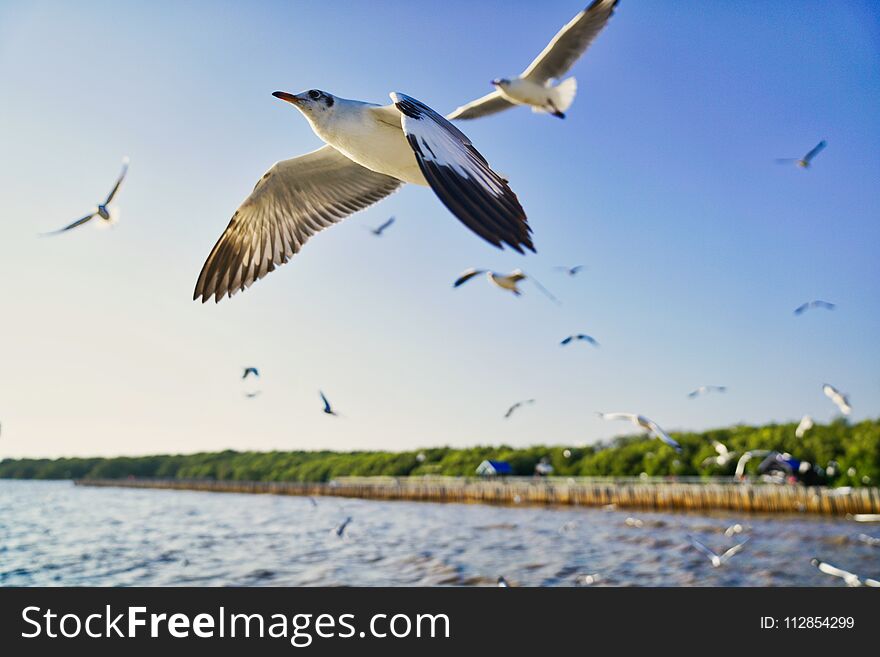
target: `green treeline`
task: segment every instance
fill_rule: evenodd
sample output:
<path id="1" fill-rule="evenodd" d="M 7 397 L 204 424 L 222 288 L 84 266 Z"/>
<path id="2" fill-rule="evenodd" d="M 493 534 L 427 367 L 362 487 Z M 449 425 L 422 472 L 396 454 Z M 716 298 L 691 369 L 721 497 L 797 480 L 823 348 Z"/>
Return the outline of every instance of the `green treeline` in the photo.
<path id="1" fill-rule="evenodd" d="M 180 455 L 105 458 L 7 459 L 0 461 L 0 478 L 57 479 L 146 477 L 177 478 L 207 478 L 220 480 L 325 481 L 344 476 L 366 476 L 473 475 L 476 467 L 484 459 L 508 461 L 517 475 L 532 475 L 536 464 L 546 456 L 558 476 L 639 476 L 642 472 L 652 476 L 733 474 L 736 459 L 723 467 L 714 466 L 701 467 L 702 460 L 715 455 L 712 440 L 719 440 L 732 451 L 767 449 L 790 453 L 796 458 L 825 467 L 832 460 L 839 464 L 832 484 L 855 486 L 880 482 L 880 419 L 852 424 L 839 420 L 827 425 L 817 425 L 801 440 L 794 436 L 795 425 L 739 426 L 696 433 L 674 433 L 673 437 L 684 447 L 680 455 L 658 441 L 639 435 L 619 437 L 607 443 L 579 447 L 567 446 L 517 448 L 507 447 L 437 448 L 403 452 L 360 451 L 356 452 L 309 451 L 242 452 L 229 451 Z M 748 464 L 752 470 L 761 459 L 755 458 Z"/>

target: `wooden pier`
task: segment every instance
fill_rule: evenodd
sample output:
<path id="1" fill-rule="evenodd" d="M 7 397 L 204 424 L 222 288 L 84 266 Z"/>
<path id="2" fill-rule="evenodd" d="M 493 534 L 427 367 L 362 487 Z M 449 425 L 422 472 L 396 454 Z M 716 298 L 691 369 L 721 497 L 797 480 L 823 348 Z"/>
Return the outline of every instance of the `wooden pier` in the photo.
<path id="1" fill-rule="evenodd" d="M 827 515 L 880 514 L 880 488 L 834 489 L 830 488 L 723 482 L 645 482 L 636 480 L 507 478 L 494 480 L 446 477 L 421 478 L 353 477 L 325 483 L 156 479 L 93 479 L 76 481 L 76 485 L 89 486 L 187 490 L 213 492 L 361 498 L 368 499 L 491 504 L 566 505 L 597 507 L 612 505 L 619 507 L 671 511 L 707 511 L 724 510 L 759 513 L 806 513 Z"/>

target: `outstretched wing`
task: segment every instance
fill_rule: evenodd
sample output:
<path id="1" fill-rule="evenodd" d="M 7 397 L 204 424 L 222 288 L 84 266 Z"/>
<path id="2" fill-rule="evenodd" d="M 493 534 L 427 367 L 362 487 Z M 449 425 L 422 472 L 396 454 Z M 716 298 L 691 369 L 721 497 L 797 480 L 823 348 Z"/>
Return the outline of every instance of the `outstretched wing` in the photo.
<path id="1" fill-rule="evenodd" d="M 62 233 L 70 230 L 86 223 L 92 219 L 97 213 L 92 213 L 87 215 L 60 229 L 46 233 L 41 234 L 45 236 L 52 235 Z"/>
<path id="2" fill-rule="evenodd" d="M 454 282 L 453 287 L 458 287 L 471 279 L 477 275 L 485 273 L 486 270 L 475 269 L 471 268 L 462 273 L 456 281 Z"/>
<path id="3" fill-rule="evenodd" d="M 394 217 L 391 217 L 378 227 L 375 232 L 378 234 L 380 234 L 394 223 L 395 219 Z"/>
<path id="4" fill-rule="evenodd" d="M 745 540 L 734 546 L 725 551 L 720 557 L 721 561 L 725 562 L 741 551 L 750 539 L 746 538 Z"/>
<path id="5" fill-rule="evenodd" d="M 663 442 L 679 452 L 681 451 L 681 446 L 673 439 L 655 422 L 647 418 L 643 418 L 646 420 L 651 432 Z"/>
<path id="6" fill-rule="evenodd" d="M 553 39 L 520 76 L 542 84 L 551 79 L 558 78 L 565 74 L 582 55 L 605 26 L 612 15 L 619 0 L 594 0 L 589 6 L 577 15 L 555 35 Z"/>
<path id="7" fill-rule="evenodd" d="M 500 249 L 505 244 L 522 254 L 524 247 L 534 251 L 526 216 L 517 198 L 504 179 L 491 169 L 486 160 L 473 146 L 467 136 L 433 110 L 417 100 L 400 93 L 389 94 L 401 114 L 402 128 L 415 155 L 422 173 L 433 190 L 443 203 L 458 219 L 479 236 Z"/>
<path id="8" fill-rule="evenodd" d="M 695 548 L 701 552 L 710 559 L 717 558 L 717 556 L 713 551 L 698 540 L 692 536 L 688 536 L 689 540 Z"/>
<path id="9" fill-rule="evenodd" d="M 804 156 L 803 160 L 808 163 L 817 155 L 827 146 L 827 142 L 824 140 L 820 142 L 811 150 Z"/>
<path id="10" fill-rule="evenodd" d="M 402 184 L 401 180 L 363 168 L 328 145 L 305 155 L 277 163 L 264 174 L 250 195 L 238 209 L 208 257 L 200 273 L 193 298 L 206 302 L 212 295 L 217 303 L 224 295 L 231 296 L 285 263 L 316 233 L 393 193 Z"/>
<path id="11" fill-rule="evenodd" d="M 446 116 L 447 120 L 457 120 L 472 119 L 496 113 L 513 107 L 513 104 L 508 101 L 496 90 L 480 98 L 458 108 Z"/>
<path id="12" fill-rule="evenodd" d="M 113 188 L 108 195 L 103 205 L 108 205 L 112 200 L 116 194 L 122 183 L 127 173 L 128 167 L 129 162 L 127 157 L 123 159 L 123 167 L 121 173 L 116 182 Z"/>
<path id="13" fill-rule="evenodd" d="M 322 391 L 319 391 L 320 396 L 324 405 L 324 409 L 326 413 L 332 410 L 329 402 L 325 395 Z"/>

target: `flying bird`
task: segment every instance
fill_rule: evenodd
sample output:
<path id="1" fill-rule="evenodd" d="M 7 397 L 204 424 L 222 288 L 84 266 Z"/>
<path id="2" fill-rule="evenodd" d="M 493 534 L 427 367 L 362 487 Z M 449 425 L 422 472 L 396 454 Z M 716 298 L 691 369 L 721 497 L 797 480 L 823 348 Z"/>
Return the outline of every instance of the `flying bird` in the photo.
<path id="1" fill-rule="evenodd" d="M 60 229 L 43 234 L 46 235 L 52 235 L 62 233 L 83 225 L 96 217 L 100 218 L 104 225 L 109 225 L 115 222 L 118 217 L 118 210 L 110 209 L 109 205 L 116 195 L 127 173 L 129 161 L 128 156 L 122 159 L 122 171 L 113 187 L 103 203 L 98 204 L 94 210 L 89 214 Z"/>
<path id="2" fill-rule="evenodd" d="M 497 579 L 497 586 L 500 587 L 509 587 L 509 583 L 507 581 L 504 576 L 499 576 Z"/>
<path id="3" fill-rule="evenodd" d="M 553 268 L 558 271 L 562 271 L 572 277 L 577 275 L 584 267 L 584 265 L 576 265 L 571 267 L 567 266 L 557 266 Z"/>
<path id="4" fill-rule="evenodd" d="M 741 524 L 736 523 L 724 529 L 724 535 L 727 537 L 731 537 L 738 533 L 742 533 L 745 529 Z"/>
<path id="5" fill-rule="evenodd" d="M 800 315 L 808 310 L 816 308 L 823 308 L 829 310 L 835 310 L 836 305 L 833 303 L 821 300 L 812 300 L 799 306 L 793 311 L 795 315 Z"/>
<path id="6" fill-rule="evenodd" d="M 830 384 L 824 383 L 822 389 L 824 393 L 837 407 L 843 415 L 849 415 L 852 411 L 847 394 L 842 393 Z"/>
<path id="7" fill-rule="evenodd" d="M 504 419 L 508 419 L 517 409 L 526 404 L 531 404 L 535 403 L 536 399 L 528 399 L 521 401 L 517 402 L 510 406 L 504 415 Z"/>
<path id="8" fill-rule="evenodd" d="M 334 416 L 338 416 L 338 413 L 332 408 L 330 403 L 325 395 L 321 390 L 319 393 L 324 405 L 323 412 L 326 414 Z"/>
<path id="9" fill-rule="evenodd" d="M 524 280 L 530 279 L 541 292 L 555 303 L 559 303 L 558 299 L 533 277 L 526 274 L 521 269 L 516 269 L 509 274 L 503 274 L 487 270 L 481 269 L 470 268 L 461 273 L 453 284 L 453 288 L 457 288 L 478 275 L 486 274 L 489 281 L 499 288 L 510 291 L 516 296 L 521 296 L 522 292 L 519 288 L 519 283 Z"/>
<path id="10" fill-rule="evenodd" d="M 395 221 L 395 217 L 392 216 L 387 220 L 379 226 L 375 228 L 368 228 L 373 235 L 377 237 L 381 237 L 384 231 L 392 225 Z"/>
<path id="11" fill-rule="evenodd" d="M 811 416 L 805 414 L 800 421 L 795 431 L 796 438 L 803 438 L 807 431 L 813 428 L 814 422 Z"/>
<path id="12" fill-rule="evenodd" d="M 750 539 L 748 538 L 730 548 L 721 554 L 718 554 L 690 535 L 688 538 L 694 547 L 710 559 L 713 567 L 718 568 L 729 560 L 735 555 L 744 549 L 744 547 Z"/>
<path id="13" fill-rule="evenodd" d="M 712 440 L 713 445 L 717 453 L 717 456 L 709 457 L 702 462 L 702 467 L 709 465 L 725 466 L 735 458 L 738 453 L 729 451 L 727 447 L 719 441 L 715 440 Z"/>
<path id="14" fill-rule="evenodd" d="M 863 533 L 858 535 L 858 539 L 862 542 L 873 547 L 880 547 L 880 537 L 874 537 Z"/>
<path id="15" fill-rule="evenodd" d="M 578 334 L 574 335 L 571 335 L 561 340 L 560 345 L 565 346 L 575 341 L 584 341 L 596 347 L 600 346 L 597 340 L 591 336 L 584 334 Z"/>
<path id="16" fill-rule="evenodd" d="M 347 526 L 351 523 L 353 518 L 351 516 L 347 516 L 343 521 L 335 530 L 336 535 L 341 538 Z"/>
<path id="17" fill-rule="evenodd" d="M 242 377 L 243 380 L 248 378 L 248 376 L 252 375 L 256 377 L 260 376 L 259 370 L 255 367 L 244 367 Z"/>
<path id="18" fill-rule="evenodd" d="M 245 395 L 246 398 L 251 399 L 255 398 L 260 395 L 262 391 L 257 390 L 259 391 L 246 392 Z"/>
<path id="19" fill-rule="evenodd" d="M 195 287 L 194 299 L 218 301 L 246 288 L 292 258 L 312 235 L 391 194 L 406 182 L 430 187 L 451 213 L 476 234 L 499 249 L 506 245 L 522 254 L 524 248 L 535 252 L 526 215 L 506 180 L 496 173 L 463 133 L 429 107 L 402 93 L 391 93 L 392 105 L 382 106 L 342 98 L 314 89 L 296 95 L 278 91 L 272 95 L 295 106 L 306 117 L 317 136 L 327 143 L 324 147 L 299 157 L 278 162 L 263 175 L 252 192 L 235 213 L 204 264 Z"/>
<path id="20" fill-rule="evenodd" d="M 606 420 L 621 420 L 628 421 L 637 426 L 643 428 L 674 449 L 678 452 L 681 452 L 681 446 L 674 440 L 654 421 L 644 416 L 638 414 L 617 412 L 613 413 L 603 413 L 599 412 L 599 417 Z"/>
<path id="21" fill-rule="evenodd" d="M 560 118 L 565 118 L 565 112 L 573 102 L 577 91 L 576 78 L 570 77 L 556 84 L 552 83 L 567 73 L 606 25 L 619 0 L 594 0 L 588 7 L 579 13 L 559 31 L 548 45 L 519 76 L 509 79 L 503 78 L 491 80 L 495 90 L 487 95 L 458 108 L 448 115 L 448 119 L 473 119 L 505 110 L 517 105 L 531 106 L 534 112 L 544 112 Z"/>
<path id="22" fill-rule="evenodd" d="M 713 392 L 725 393 L 727 389 L 726 386 L 710 385 L 703 385 L 687 394 L 688 398 L 694 399 L 699 396 Z"/>
<path id="23" fill-rule="evenodd" d="M 834 566 L 817 558 L 813 558 L 810 563 L 817 568 L 823 573 L 843 579 L 847 586 L 852 587 L 868 586 L 873 587 L 880 587 L 880 581 L 866 578 L 862 579 L 857 575 Z"/>
<path id="24" fill-rule="evenodd" d="M 777 158 L 775 162 L 782 164 L 794 163 L 799 167 L 805 169 L 809 168 L 813 159 L 827 146 L 827 142 L 823 139 L 811 150 L 801 158 Z"/>

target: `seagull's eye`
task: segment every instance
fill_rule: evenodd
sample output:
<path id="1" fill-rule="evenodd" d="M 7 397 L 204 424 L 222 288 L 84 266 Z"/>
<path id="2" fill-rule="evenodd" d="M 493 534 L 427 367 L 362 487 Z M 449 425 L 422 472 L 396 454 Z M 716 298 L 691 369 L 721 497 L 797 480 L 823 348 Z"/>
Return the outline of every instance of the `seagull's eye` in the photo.
<path id="1" fill-rule="evenodd" d="M 321 96 L 321 92 L 316 90 L 310 90 L 308 93 L 309 97 L 314 100 L 318 100 Z"/>

